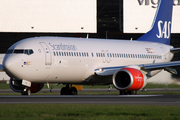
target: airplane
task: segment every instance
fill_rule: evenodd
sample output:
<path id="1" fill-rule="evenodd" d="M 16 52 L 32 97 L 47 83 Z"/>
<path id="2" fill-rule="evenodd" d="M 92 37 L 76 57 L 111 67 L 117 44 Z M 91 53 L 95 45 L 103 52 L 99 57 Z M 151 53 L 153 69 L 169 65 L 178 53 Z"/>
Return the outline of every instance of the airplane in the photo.
<path id="1" fill-rule="evenodd" d="M 170 41 L 172 20 L 172 16 L 173 0 L 160 0 L 152 26 L 150 30 L 135 41 L 121 40 L 80 38 L 58 37 L 39 37 L 27 38 L 14 44 L 8 49 L 3 61 L 3 64 L 0 65 L 1 71 L 5 71 L 10 78 L 10 87 L 13 91 L 21 93 L 23 95 L 30 95 L 31 93 L 35 93 L 41 90 L 46 82 L 49 83 L 57 83 L 67 85 L 60 90 L 60 95 L 77 95 L 77 89 L 71 85 L 73 84 L 82 85 L 104 85 L 113 84 L 116 89 L 120 91 L 120 95 L 130 95 L 137 94 L 137 91 L 142 89 L 146 86 L 148 79 L 155 75 L 164 69 L 170 73 L 177 74 L 176 70 L 173 67 L 180 65 L 180 61 L 171 61 L 175 52 L 180 52 L 180 48 L 175 48 L 170 45 Z"/>

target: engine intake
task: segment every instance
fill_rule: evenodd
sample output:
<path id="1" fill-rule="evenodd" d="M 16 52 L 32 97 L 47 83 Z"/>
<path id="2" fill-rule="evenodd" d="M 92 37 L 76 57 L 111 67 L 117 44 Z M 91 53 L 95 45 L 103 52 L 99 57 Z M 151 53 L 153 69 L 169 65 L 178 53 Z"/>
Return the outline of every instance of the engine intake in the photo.
<path id="1" fill-rule="evenodd" d="M 147 83 L 147 79 L 145 75 L 139 70 L 134 68 L 124 68 L 122 69 L 121 69 L 115 72 L 113 76 L 113 85 L 114 85 L 116 89 L 121 90 L 138 90 L 144 87 L 145 87 L 145 86 Z"/>
<path id="2" fill-rule="evenodd" d="M 10 87 L 13 91 L 21 93 L 24 87 L 22 84 L 22 80 L 14 80 L 10 79 L 10 84 L 9 82 Z M 35 93 L 40 91 L 44 86 L 44 83 L 31 83 L 31 87 L 29 88 L 31 92 L 31 93 Z"/>

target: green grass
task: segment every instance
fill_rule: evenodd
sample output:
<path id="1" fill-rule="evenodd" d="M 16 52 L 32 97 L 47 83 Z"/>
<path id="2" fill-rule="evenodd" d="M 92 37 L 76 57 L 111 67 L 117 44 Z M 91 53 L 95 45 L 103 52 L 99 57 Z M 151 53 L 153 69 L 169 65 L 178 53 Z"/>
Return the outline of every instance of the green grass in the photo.
<path id="1" fill-rule="evenodd" d="M 5 120 L 32 120 L 30 119 L 37 120 L 121 120 L 173 120 L 179 120 L 180 118 L 180 113 L 179 115 L 180 107 L 178 106 L 159 106 L 137 105 L 96 105 L 90 104 L 92 105 L 76 104 L 0 104 L 0 119 Z"/>

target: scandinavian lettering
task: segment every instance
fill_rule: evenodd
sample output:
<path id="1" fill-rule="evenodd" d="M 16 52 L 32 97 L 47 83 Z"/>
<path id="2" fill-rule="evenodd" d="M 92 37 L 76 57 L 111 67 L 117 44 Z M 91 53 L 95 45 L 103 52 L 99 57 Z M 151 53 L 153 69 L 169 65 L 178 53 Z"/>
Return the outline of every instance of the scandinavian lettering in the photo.
<path id="1" fill-rule="evenodd" d="M 77 49 L 75 45 L 65 44 L 59 43 L 61 44 L 55 44 L 49 43 L 49 44 L 53 49 L 54 50 L 72 50 L 73 51 L 77 50 Z"/>

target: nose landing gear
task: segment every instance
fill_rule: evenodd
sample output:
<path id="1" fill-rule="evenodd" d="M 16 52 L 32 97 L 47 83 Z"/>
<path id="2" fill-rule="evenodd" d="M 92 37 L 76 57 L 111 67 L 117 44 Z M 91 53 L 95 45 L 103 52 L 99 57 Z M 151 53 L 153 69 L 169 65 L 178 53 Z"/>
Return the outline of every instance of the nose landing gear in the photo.
<path id="1" fill-rule="evenodd" d="M 30 95 L 31 93 L 30 89 L 28 88 L 30 87 L 24 87 L 26 88 L 22 89 L 21 95 Z"/>
<path id="2" fill-rule="evenodd" d="M 63 87 L 60 92 L 61 95 L 77 95 L 77 93 L 78 93 L 76 88 L 74 87 L 72 87 L 72 85 L 67 84 L 66 87 Z"/>

